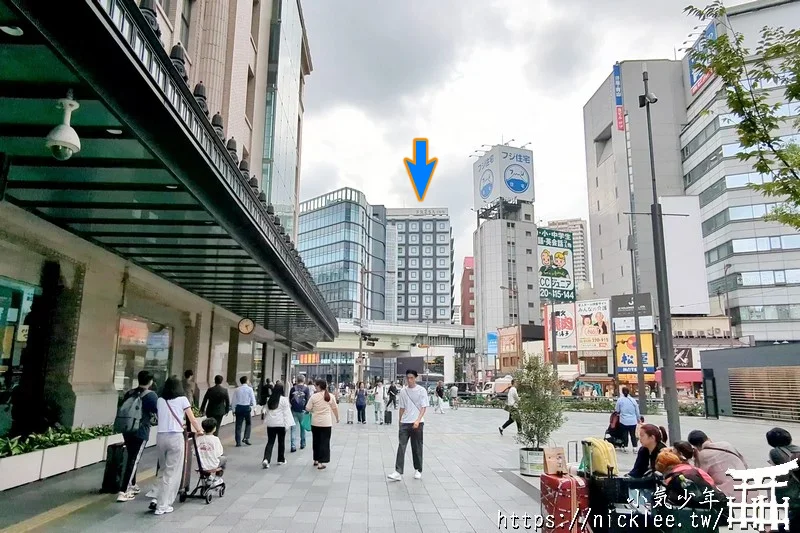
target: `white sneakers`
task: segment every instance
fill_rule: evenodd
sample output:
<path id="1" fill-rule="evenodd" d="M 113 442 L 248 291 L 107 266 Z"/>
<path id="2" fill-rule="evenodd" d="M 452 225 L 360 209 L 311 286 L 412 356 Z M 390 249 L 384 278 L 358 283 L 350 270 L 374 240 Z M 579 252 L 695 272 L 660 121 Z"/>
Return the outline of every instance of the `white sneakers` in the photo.
<path id="1" fill-rule="evenodd" d="M 268 461 L 267 460 L 263 460 L 262 463 L 262 467 L 265 469 L 269 469 L 270 465 Z"/>
<path id="2" fill-rule="evenodd" d="M 391 474 L 388 475 L 387 478 L 392 481 L 401 481 L 402 477 L 402 475 L 396 471 Z M 422 478 L 422 473 L 419 471 L 415 471 L 413 478 L 418 480 Z"/>
<path id="3" fill-rule="evenodd" d="M 116 501 L 119 502 L 126 502 L 134 500 L 136 495 L 131 491 L 129 492 L 119 492 Z"/>
<path id="4" fill-rule="evenodd" d="M 422 478 L 422 473 L 419 471 L 415 471 L 414 475 L 414 479 L 416 479 L 418 480 Z"/>
<path id="5" fill-rule="evenodd" d="M 278 460 L 277 465 L 284 465 L 287 463 L 284 461 L 279 461 Z"/>
<path id="6" fill-rule="evenodd" d="M 172 506 L 168 506 L 164 508 L 157 508 L 154 513 L 156 515 L 161 515 L 166 514 L 174 512 L 172 511 L 174 510 Z"/>

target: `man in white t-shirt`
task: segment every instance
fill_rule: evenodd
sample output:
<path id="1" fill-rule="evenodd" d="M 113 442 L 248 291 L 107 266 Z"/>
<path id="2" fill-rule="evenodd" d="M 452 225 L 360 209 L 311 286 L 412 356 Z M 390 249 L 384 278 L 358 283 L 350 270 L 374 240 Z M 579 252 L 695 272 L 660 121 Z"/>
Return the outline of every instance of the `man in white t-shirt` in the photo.
<path id="1" fill-rule="evenodd" d="M 508 419 L 502 426 L 498 428 L 501 435 L 503 435 L 504 430 L 513 423 L 517 423 L 517 429 L 519 432 L 519 422 L 517 418 L 517 412 L 519 397 L 516 387 L 516 381 L 512 379 L 511 386 L 508 391 L 507 404 L 507 409 L 509 413 Z"/>
<path id="2" fill-rule="evenodd" d="M 400 419 L 399 428 L 399 442 L 394 473 L 388 475 L 388 479 L 395 481 L 401 481 L 403 472 L 405 456 L 408 441 L 411 440 L 412 458 L 415 470 L 414 479 L 421 479 L 423 466 L 423 436 L 424 416 L 429 403 L 428 395 L 425 388 L 416 384 L 418 373 L 414 370 L 409 369 L 406 373 L 407 386 L 401 390 L 397 398 Z"/>
<path id="3" fill-rule="evenodd" d="M 384 422 L 385 398 L 385 392 L 382 380 L 378 380 L 374 390 L 374 404 L 375 420 L 376 424 L 382 425 Z"/>

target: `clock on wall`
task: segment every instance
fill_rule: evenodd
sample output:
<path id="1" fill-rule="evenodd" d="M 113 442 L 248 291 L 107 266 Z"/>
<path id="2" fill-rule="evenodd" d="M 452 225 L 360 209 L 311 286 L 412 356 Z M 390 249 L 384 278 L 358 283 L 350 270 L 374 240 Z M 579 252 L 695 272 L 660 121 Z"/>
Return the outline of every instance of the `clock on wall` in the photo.
<path id="1" fill-rule="evenodd" d="M 246 335 L 251 333 L 254 331 L 255 327 L 254 321 L 248 318 L 243 318 L 238 325 L 238 329 L 241 333 Z"/>

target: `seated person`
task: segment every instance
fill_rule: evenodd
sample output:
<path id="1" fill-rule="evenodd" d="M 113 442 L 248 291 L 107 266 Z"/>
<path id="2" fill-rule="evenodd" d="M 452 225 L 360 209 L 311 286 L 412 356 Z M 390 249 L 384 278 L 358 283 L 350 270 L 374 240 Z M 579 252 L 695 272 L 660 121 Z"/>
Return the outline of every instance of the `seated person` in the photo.
<path id="1" fill-rule="evenodd" d="M 211 473 L 212 486 L 220 485 L 223 481 L 221 476 L 226 463 L 226 458 L 223 454 L 223 448 L 220 439 L 214 434 L 217 424 L 215 419 L 211 418 L 205 418 L 202 423 L 202 427 L 205 434 L 195 438 L 199 456 L 200 463 L 199 467 L 203 470 Z"/>
<path id="2" fill-rule="evenodd" d="M 629 477 L 636 478 L 650 477 L 655 470 L 656 460 L 662 450 L 666 447 L 667 433 L 665 428 L 651 424 L 642 424 L 638 430 L 638 437 L 641 445 L 638 452 L 634 466 L 628 474 Z"/>
<path id="3" fill-rule="evenodd" d="M 656 460 L 656 471 L 664 475 L 663 484 L 666 488 L 666 501 L 675 508 L 713 509 L 708 497 L 709 491 L 713 496 L 714 503 L 713 508 L 722 511 L 726 510 L 728 501 L 726 496 L 717 487 L 712 477 L 702 469 L 690 465 L 687 461 L 685 450 L 691 448 L 690 444 L 680 441 L 675 443 L 675 447 L 662 449 Z"/>

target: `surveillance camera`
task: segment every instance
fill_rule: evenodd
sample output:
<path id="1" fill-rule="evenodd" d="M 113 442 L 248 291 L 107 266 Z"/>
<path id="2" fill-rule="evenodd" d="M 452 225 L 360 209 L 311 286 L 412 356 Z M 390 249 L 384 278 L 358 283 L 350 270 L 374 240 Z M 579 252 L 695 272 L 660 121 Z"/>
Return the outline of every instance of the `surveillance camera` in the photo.
<path id="1" fill-rule="evenodd" d="M 65 161 L 69 159 L 76 153 L 80 151 L 81 147 L 80 139 L 76 131 L 71 127 L 70 122 L 72 112 L 81 106 L 72 97 L 72 91 L 69 91 L 67 97 L 59 100 L 58 106 L 65 111 L 62 123 L 53 128 L 47 136 L 46 141 L 46 146 L 51 152 L 54 158 L 60 161 Z"/>
<path id="2" fill-rule="evenodd" d="M 648 93 L 646 96 L 648 100 L 651 104 L 655 104 L 658 100 L 658 99 L 655 94 L 651 93 Z"/>

